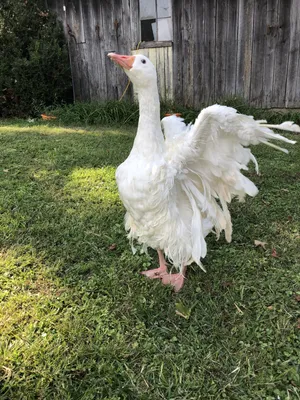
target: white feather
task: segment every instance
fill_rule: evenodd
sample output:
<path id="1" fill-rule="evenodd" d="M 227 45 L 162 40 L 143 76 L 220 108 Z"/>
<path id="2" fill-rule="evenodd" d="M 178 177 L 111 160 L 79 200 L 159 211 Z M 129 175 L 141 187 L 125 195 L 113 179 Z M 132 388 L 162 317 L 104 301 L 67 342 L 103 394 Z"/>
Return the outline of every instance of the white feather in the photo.
<path id="1" fill-rule="evenodd" d="M 265 123 L 268 121 L 262 121 L 260 122 L 264 125 L 263 126 L 273 129 L 276 129 L 288 131 L 300 133 L 300 128 L 298 125 L 291 121 L 286 121 L 278 125 L 270 124 Z"/>
<path id="2" fill-rule="evenodd" d="M 140 59 L 136 55 L 136 60 L 130 70 L 126 72 L 134 84 L 139 97 L 140 117 L 137 135 L 130 156 L 118 167 L 116 175 L 120 196 L 127 210 L 125 221 L 130 240 L 136 240 L 145 246 L 164 250 L 166 255 L 178 269 L 194 261 L 201 266 L 201 259 L 205 257 L 207 251 L 205 238 L 208 233 L 214 232 L 218 238 L 224 229 L 227 241 L 231 241 L 232 233 L 232 224 L 228 205 L 235 196 L 242 202 L 246 195 L 255 196 L 258 191 L 254 183 L 242 174 L 250 161 L 254 162 L 257 173 L 259 164 L 247 146 L 262 143 L 283 150 L 268 141 L 274 139 L 291 144 L 295 142 L 272 132 L 271 127 L 297 132 L 300 128 L 291 122 L 284 123 L 276 126 L 268 125 L 263 121 L 255 121 L 252 117 L 239 114 L 235 109 L 218 105 L 214 105 L 201 111 L 194 125 L 186 125 L 181 118 L 174 116 L 164 118 L 161 122 L 164 132 L 163 136 L 159 119 L 159 99 L 157 89 L 155 69 L 149 60 L 142 65 L 138 63 Z"/>

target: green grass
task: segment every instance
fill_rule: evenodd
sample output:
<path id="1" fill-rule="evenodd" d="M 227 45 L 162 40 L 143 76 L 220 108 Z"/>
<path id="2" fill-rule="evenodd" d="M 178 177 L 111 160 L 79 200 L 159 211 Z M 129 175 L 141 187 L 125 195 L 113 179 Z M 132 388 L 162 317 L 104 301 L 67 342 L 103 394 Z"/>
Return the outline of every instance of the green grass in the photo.
<path id="1" fill-rule="evenodd" d="M 250 400 L 300 399 L 299 361 L 300 357 L 299 322 L 300 266 L 299 246 L 300 242 L 299 210 L 300 180 L 299 143 L 292 147 L 289 156 L 260 145 L 253 150 L 260 163 L 261 175 L 249 174 L 260 189 L 258 196 L 241 204 L 234 202 L 231 207 L 234 228 L 233 243 L 227 244 L 222 237 L 217 243 L 213 236 L 208 239 L 208 255 L 204 262 L 208 272 L 204 273 L 197 267 L 190 268 L 185 288 L 177 295 L 156 281 L 149 281 L 138 274 L 140 270 L 156 265 L 156 254 L 132 256 L 123 228 L 123 208 L 118 196 L 114 176 L 115 167 L 126 158 L 131 147 L 135 129 L 128 127 L 120 129 L 101 128 L 95 130 L 3 121 L 0 126 L 0 178 L 1 182 L 0 201 L 0 290 L 0 400 L 28 399 L 175 400 L 211 399 Z M 266 250 L 254 246 L 254 239 L 266 242 Z M 176 308 L 187 314 L 188 319 L 176 314 Z M 271 256 L 274 248 L 278 257 Z"/>

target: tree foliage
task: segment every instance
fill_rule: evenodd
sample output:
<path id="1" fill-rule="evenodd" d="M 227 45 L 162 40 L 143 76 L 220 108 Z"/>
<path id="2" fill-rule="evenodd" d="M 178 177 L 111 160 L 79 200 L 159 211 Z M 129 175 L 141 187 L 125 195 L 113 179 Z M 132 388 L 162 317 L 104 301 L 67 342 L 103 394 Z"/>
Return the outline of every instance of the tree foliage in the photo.
<path id="1" fill-rule="evenodd" d="M 67 46 L 64 37 L 62 28 L 55 15 L 45 8 L 42 0 L 1 0 L 0 9 L 0 116 L 23 115 L 35 114 L 39 112 L 46 106 L 70 100 L 72 94 L 71 87 L 71 77 Z"/>

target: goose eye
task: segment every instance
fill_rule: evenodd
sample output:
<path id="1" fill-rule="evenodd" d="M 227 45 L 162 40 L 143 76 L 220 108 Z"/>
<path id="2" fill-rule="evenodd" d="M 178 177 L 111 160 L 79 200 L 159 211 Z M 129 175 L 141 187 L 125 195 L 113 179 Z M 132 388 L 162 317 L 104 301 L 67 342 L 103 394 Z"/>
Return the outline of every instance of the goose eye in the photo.
<path id="1" fill-rule="evenodd" d="M 147 60 L 143 59 L 140 61 L 144 64 L 147 62 L 145 61 Z"/>

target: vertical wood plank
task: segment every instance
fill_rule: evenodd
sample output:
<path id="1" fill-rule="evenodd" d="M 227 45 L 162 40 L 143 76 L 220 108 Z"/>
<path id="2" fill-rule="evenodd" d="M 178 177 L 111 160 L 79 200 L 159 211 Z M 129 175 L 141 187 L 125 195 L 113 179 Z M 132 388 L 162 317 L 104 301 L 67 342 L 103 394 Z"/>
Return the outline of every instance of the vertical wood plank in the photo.
<path id="1" fill-rule="evenodd" d="M 83 25 L 84 27 L 85 43 L 81 50 L 81 56 L 84 63 L 83 67 L 86 71 L 86 82 L 83 84 L 88 87 L 83 95 L 84 100 L 88 99 L 91 100 L 95 100 L 97 97 L 97 80 L 94 79 L 97 74 L 97 64 L 99 64 L 98 53 L 96 45 L 95 36 L 95 10 L 93 2 L 90 2 L 86 0 L 81 0 L 82 13 Z"/>
<path id="2" fill-rule="evenodd" d="M 88 23 L 85 17 L 84 9 L 86 8 L 86 3 L 81 0 L 76 0 L 76 6 L 78 10 L 78 18 L 79 42 L 77 39 L 77 49 L 78 57 L 80 61 L 79 67 L 81 71 L 81 95 L 82 99 L 89 102 L 91 98 L 90 93 L 90 79 L 88 65 L 89 44 L 87 41 L 86 30 L 87 32 L 87 25 Z"/>
<path id="3" fill-rule="evenodd" d="M 263 105 L 265 107 L 271 107 L 271 98 L 273 86 L 274 72 L 275 54 L 277 42 L 278 28 L 277 30 L 278 22 L 278 0 L 267 0 L 267 16 L 265 29 L 266 33 L 265 50 L 264 58 L 263 65 L 264 63 L 263 74 L 263 88 L 264 92 Z"/>
<path id="4" fill-rule="evenodd" d="M 263 69 L 265 54 L 266 23 L 267 7 L 267 0 L 261 0 L 259 1 L 255 1 L 254 14 L 254 22 L 253 37 L 252 54 L 251 75 L 251 79 L 250 100 L 252 104 L 258 107 L 262 107 L 264 94 L 263 89 Z"/>
<path id="5" fill-rule="evenodd" d="M 174 65 L 173 60 L 173 51 L 172 47 L 168 47 L 167 49 L 166 56 L 166 72 L 167 92 L 167 100 L 171 101 L 174 99 L 174 95 L 173 72 Z"/>
<path id="6" fill-rule="evenodd" d="M 157 51 L 158 56 L 157 61 L 157 65 L 159 65 L 158 71 L 159 69 L 160 71 L 160 75 L 161 79 L 160 86 L 160 91 L 161 95 L 165 100 L 166 96 L 165 77 L 165 73 L 164 54 L 164 49 L 162 48 L 158 48 Z"/>
<path id="7" fill-rule="evenodd" d="M 217 100 L 226 97 L 226 57 L 227 41 L 226 34 L 227 26 L 228 4 L 228 0 L 225 1 L 217 2 L 216 13 L 216 41 L 215 58 L 216 62 L 215 85 L 215 96 Z"/>
<path id="8" fill-rule="evenodd" d="M 226 39 L 227 44 L 226 49 L 225 59 L 226 65 L 226 77 L 225 96 L 232 96 L 236 93 L 235 81 L 236 83 L 237 69 L 236 61 L 237 57 L 237 52 L 238 20 L 238 6 L 239 0 L 228 0 L 227 16 Z"/>
<path id="9" fill-rule="evenodd" d="M 127 46 L 129 47 L 129 50 L 136 49 L 141 38 L 140 16 L 139 9 L 139 0 L 123 0 L 124 5 L 125 4 L 129 6 L 128 7 L 125 12 L 128 13 L 129 19 L 129 25 L 124 25 L 124 27 L 127 31 L 128 33 L 128 26 L 129 26 L 130 32 L 130 36 L 128 38 L 128 42 Z"/>
<path id="10" fill-rule="evenodd" d="M 194 56 L 193 37 L 194 27 L 193 20 L 194 12 L 193 7 L 195 2 L 186 0 L 184 3 L 184 7 L 182 15 L 182 25 L 181 30 L 183 27 L 183 53 L 182 62 L 183 64 L 182 71 L 184 79 L 183 88 L 182 94 L 183 104 L 190 107 L 193 103 L 193 97 L 194 91 L 193 87 L 194 83 L 193 80 Z"/>
<path id="11" fill-rule="evenodd" d="M 216 101 L 215 90 L 215 73 L 216 67 L 215 52 L 216 40 L 218 40 L 216 37 L 216 14 L 217 0 L 207 1 L 204 4 L 204 15 L 206 23 L 205 26 L 205 36 L 208 50 L 207 51 L 207 56 L 205 62 L 204 74 L 204 78 L 206 82 L 206 94 L 201 101 L 202 103 L 205 102 L 211 104 Z M 198 90 L 202 90 L 199 87 Z"/>
<path id="12" fill-rule="evenodd" d="M 175 102 L 183 103 L 183 82 L 184 78 L 183 73 L 183 62 L 184 58 L 183 43 L 183 33 L 184 27 L 182 24 L 183 19 L 182 14 L 183 13 L 184 1 L 180 0 L 172 0 L 173 20 L 173 53 L 174 59 L 173 68 L 174 66 L 173 73 L 174 97 Z"/>
<path id="13" fill-rule="evenodd" d="M 300 9 L 298 0 L 293 0 L 291 5 L 290 12 L 290 39 L 289 56 L 287 76 L 287 81 L 285 99 L 285 107 L 290 108 L 300 108 Z"/>
<path id="14" fill-rule="evenodd" d="M 84 43 L 85 39 L 84 37 L 84 33 L 82 28 L 80 3 L 79 0 L 74 1 L 70 0 L 65 2 L 66 8 L 66 22 L 67 38 L 69 47 L 69 51 L 71 60 L 71 69 L 72 75 L 74 96 L 74 100 L 80 101 L 84 100 L 83 95 L 84 90 L 83 88 L 83 84 L 85 73 L 82 67 L 83 63 L 82 64 L 81 52 L 79 47 L 79 43 Z"/>
<path id="15" fill-rule="evenodd" d="M 273 107 L 280 108 L 285 106 L 285 98 L 287 77 L 289 60 L 290 38 L 290 18 L 291 0 L 278 0 L 278 22 L 277 29 L 278 33 L 277 38 L 277 43 L 275 53 L 275 57 L 273 86 L 270 105 Z"/>
<path id="16" fill-rule="evenodd" d="M 108 59 L 107 54 L 110 50 L 114 50 L 119 53 L 118 42 L 118 38 L 117 38 L 119 27 L 119 14 L 118 14 L 120 2 L 111 2 L 109 8 L 106 1 L 101 2 L 102 23 L 103 28 L 102 35 L 103 33 L 104 55 L 105 53 L 104 64 L 104 70 L 106 74 L 107 100 L 118 99 L 118 80 L 119 68 L 112 64 L 110 60 Z"/>
<path id="17" fill-rule="evenodd" d="M 92 0 L 92 4 L 89 8 L 89 12 L 90 16 L 89 18 L 90 42 L 90 68 L 92 72 L 92 78 L 90 79 L 92 82 L 91 99 L 95 101 L 103 100 L 107 99 L 107 95 L 106 76 L 104 69 L 105 61 L 105 52 L 103 46 L 104 35 L 103 30 L 101 12 L 100 5 L 98 0 Z"/>
<path id="18" fill-rule="evenodd" d="M 235 92 L 237 96 L 244 96 L 243 90 L 244 84 L 244 66 L 245 44 L 245 0 L 240 0 L 238 10 L 238 20 L 237 43 L 237 50 L 236 71 L 236 75 Z"/>
<path id="19" fill-rule="evenodd" d="M 250 102 L 250 97 L 251 75 L 252 58 L 253 38 L 254 11 L 254 4 L 256 0 L 248 0 L 250 1 L 245 0 L 244 7 L 245 23 L 244 50 L 243 71 L 243 90 L 244 96 L 243 96 L 246 100 Z"/>
<path id="20" fill-rule="evenodd" d="M 205 34 L 205 11 L 204 11 L 207 0 L 203 0 L 205 1 L 197 2 L 194 1 L 195 7 L 192 11 L 192 32 L 193 36 L 190 44 L 192 48 L 192 59 L 187 60 L 193 65 L 192 72 L 192 78 L 190 82 L 190 85 L 193 90 L 193 96 L 190 95 L 190 105 L 197 107 L 199 107 L 201 103 L 205 102 L 208 89 L 207 90 L 208 83 L 206 80 L 205 72 L 206 70 L 205 66 L 207 61 L 206 58 L 206 54 L 207 46 Z"/>

